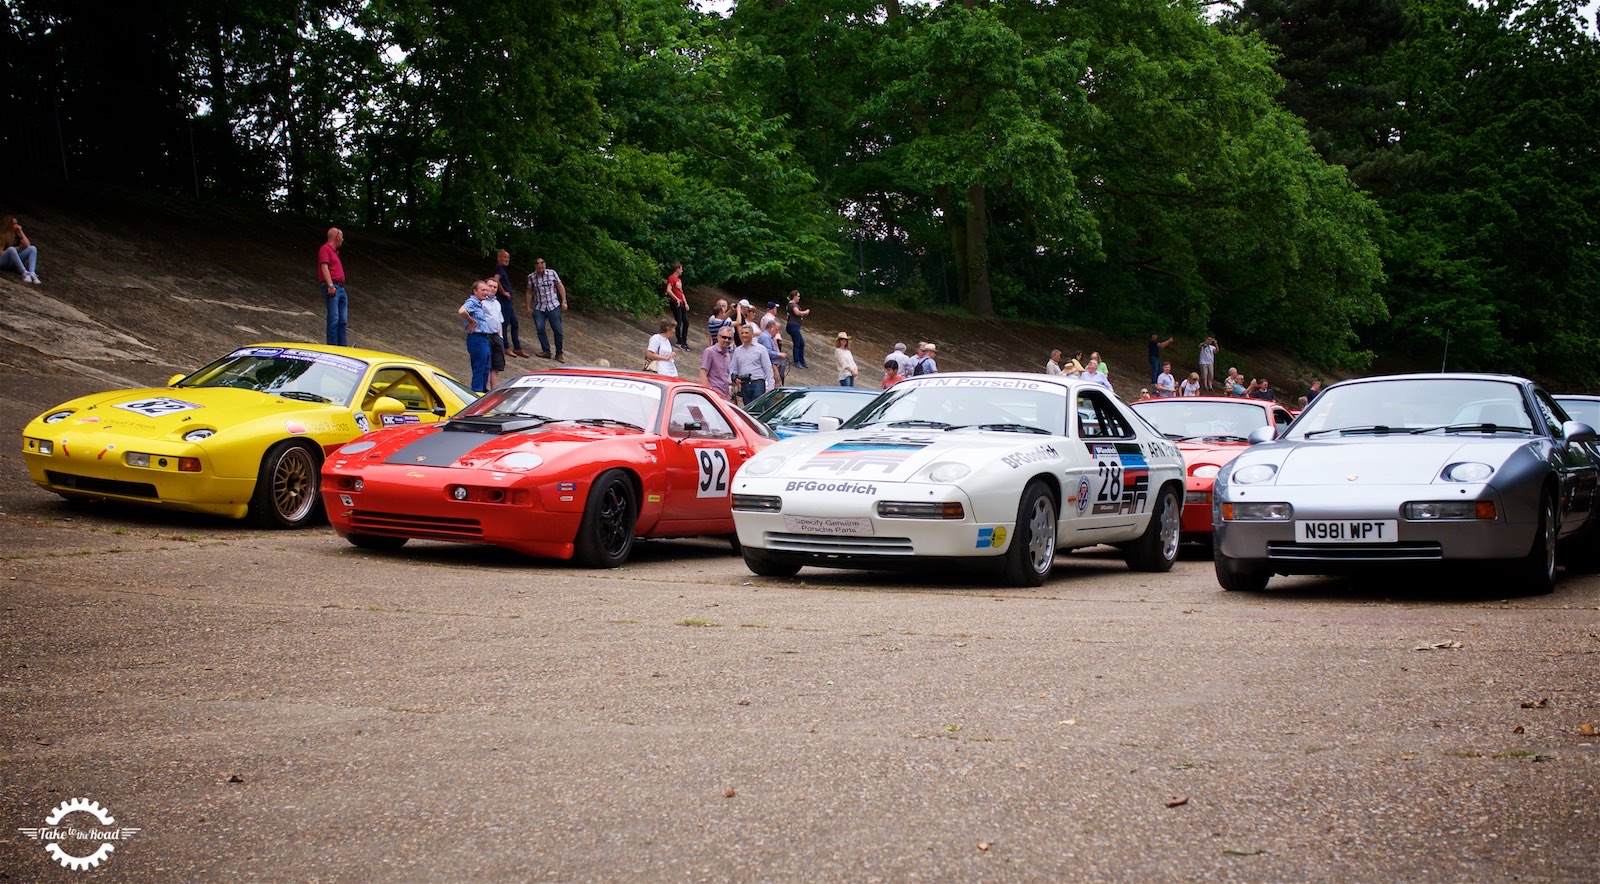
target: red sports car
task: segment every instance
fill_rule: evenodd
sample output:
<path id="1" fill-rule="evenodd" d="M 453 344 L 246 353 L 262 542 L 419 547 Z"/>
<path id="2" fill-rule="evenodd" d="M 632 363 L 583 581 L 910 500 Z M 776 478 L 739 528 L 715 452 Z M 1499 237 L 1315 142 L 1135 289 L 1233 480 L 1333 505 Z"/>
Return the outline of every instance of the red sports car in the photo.
<path id="1" fill-rule="evenodd" d="M 443 423 L 389 428 L 365 435 L 330 454 L 323 467 L 322 495 L 333 528 L 357 547 L 394 550 L 413 538 L 499 545 L 535 556 L 575 560 L 589 567 L 616 567 L 627 561 L 637 537 L 663 538 L 702 535 L 735 535 L 729 492 L 732 476 L 744 461 L 772 441 L 771 432 L 701 385 L 653 374 L 589 369 L 568 369 L 526 374 L 506 382 Z"/>
<path id="2" fill-rule="evenodd" d="M 1223 397 L 1168 397 L 1143 399 L 1131 403 L 1131 408 L 1155 426 L 1164 436 L 1177 442 L 1185 463 L 1185 498 L 1181 521 L 1181 534 L 1186 541 L 1210 542 L 1212 530 L 1212 487 L 1219 470 L 1247 447 L 1249 434 L 1260 427 L 1271 426 L 1280 434 L 1292 421 L 1292 414 L 1284 406 L 1265 400 Z"/>

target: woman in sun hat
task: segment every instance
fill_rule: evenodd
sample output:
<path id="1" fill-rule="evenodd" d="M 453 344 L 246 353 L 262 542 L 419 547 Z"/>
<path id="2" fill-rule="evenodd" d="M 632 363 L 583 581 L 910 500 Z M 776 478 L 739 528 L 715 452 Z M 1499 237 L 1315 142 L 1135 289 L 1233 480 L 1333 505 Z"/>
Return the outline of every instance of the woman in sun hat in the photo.
<path id="1" fill-rule="evenodd" d="M 839 386 L 855 387 L 855 380 L 859 372 L 853 354 L 850 350 L 850 337 L 845 331 L 839 331 L 836 337 L 836 363 L 838 368 Z"/>

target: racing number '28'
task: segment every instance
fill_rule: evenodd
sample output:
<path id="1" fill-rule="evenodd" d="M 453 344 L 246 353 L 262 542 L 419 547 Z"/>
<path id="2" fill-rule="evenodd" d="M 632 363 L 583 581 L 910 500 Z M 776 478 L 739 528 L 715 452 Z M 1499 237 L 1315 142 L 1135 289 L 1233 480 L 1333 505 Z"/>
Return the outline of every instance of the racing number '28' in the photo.
<path id="1" fill-rule="evenodd" d="M 1099 473 L 1101 482 L 1096 501 L 1116 503 L 1120 501 L 1123 489 L 1122 467 L 1120 462 L 1106 461 L 1098 461 Z"/>
<path id="2" fill-rule="evenodd" d="M 705 448 L 698 451 L 699 474 L 697 492 L 697 497 L 712 497 L 725 496 L 728 491 L 729 466 L 726 451 L 715 448 Z"/>

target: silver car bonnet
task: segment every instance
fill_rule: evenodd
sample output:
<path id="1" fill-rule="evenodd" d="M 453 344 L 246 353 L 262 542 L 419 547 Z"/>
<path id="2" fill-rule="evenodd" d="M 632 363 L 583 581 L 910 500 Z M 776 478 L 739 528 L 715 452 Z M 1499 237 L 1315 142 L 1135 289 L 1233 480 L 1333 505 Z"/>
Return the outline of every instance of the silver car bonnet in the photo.
<path id="1" fill-rule="evenodd" d="M 1279 468 L 1274 481 L 1279 486 L 1322 485 L 1352 481 L 1368 484 L 1416 485 L 1429 483 L 1437 479 L 1442 469 L 1449 464 L 1467 461 L 1485 463 L 1497 470 L 1515 451 L 1529 444 L 1528 437 L 1473 438 L 1404 436 L 1392 438 L 1361 437 L 1321 442 L 1303 442 L 1290 446 L 1277 457 L 1263 457 L 1260 462 L 1278 462 Z M 1240 457 L 1239 465 L 1257 460 Z"/>

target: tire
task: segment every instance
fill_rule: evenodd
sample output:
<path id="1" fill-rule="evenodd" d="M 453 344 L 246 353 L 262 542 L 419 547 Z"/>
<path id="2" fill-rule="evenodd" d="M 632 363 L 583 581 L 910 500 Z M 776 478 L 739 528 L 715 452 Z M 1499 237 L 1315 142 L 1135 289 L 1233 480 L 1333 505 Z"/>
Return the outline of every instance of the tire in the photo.
<path id="1" fill-rule="evenodd" d="M 1213 559 L 1218 584 L 1226 591 L 1249 592 L 1259 592 L 1265 589 L 1271 575 L 1269 570 L 1256 566 L 1245 564 L 1239 560 L 1224 556 L 1214 548 Z"/>
<path id="2" fill-rule="evenodd" d="M 1002 559 L 999 575 L 1005 584 L 1013 586 L 1041 586 L 1052 571 L 1056 551 L 1057 511 L 1055 500 L 1045 482 L 1035 479 L 1026 486 L 1019 500 L 1017 519 L 1010 546 Z"/>
<path id="3" fill-rule="evenodd" d="M 255 489 L 248 511 L 251 519 L 259 526 L 272 529 L 293 529 L 307 526 L 321 514 L 320 485 L 320 457 L 313 447 L 301 441 L 283 441 L 271 447 L 262 460 Z"/>
<path id="4" fill-rule="evenodd" d="M 410 538 L 376 535 L 351 533 L 346 539 L 353 545 L 359 548 L 371 550 L 384 551 L 398 550 L 406 544 Z"/>
<path id="5" fill-rule="evenodd" d="M 609 470 L 599 476 L 591 486 L 575 543 L 574 557 L 579 564 L 593 568 L 616 568 L 627 562 L 633 548 L 638 507 L 632 484 L 622 470 Z"/>
<path id="6" fill-rule="evenodd" d="M 1169 485 L 1161 490 L 1145 532 L 1140 538 L 1124 548 L 1124 558 L 1129 568 L 1135 571 L 1156 573 L 1170 571 L 1176 561 L 1181 532 L 1181 502 L 1176 491 Z"/>
<path id="7" fill-rule="evenodd" d="M 742 552 L 742 547 L 737 534 L 728 535 L 728 539 L 732 553 L 739 556 Z"/>
<path id="8" fill-rule="evenodd" d="M 770 577 L 791 577 L 798 573 L 802 566 L 800 562 L 787 558 L 748 548 L 742 548 L 742 556 L 748 569 L 757 576 Z"/>
<path id="9" fill-rule="evenodd" d="M 1554 496 L 1547 492 L 1541 495 L 1538 523 L 1530 549 L 1526 556 L 1511 565 L 1510 577 L 1515 587 L 1531 594 L 1547 594 L 1553 591 L 1555 584 L 1556 547 L 1559 534 L 1559 525 Z"/>

